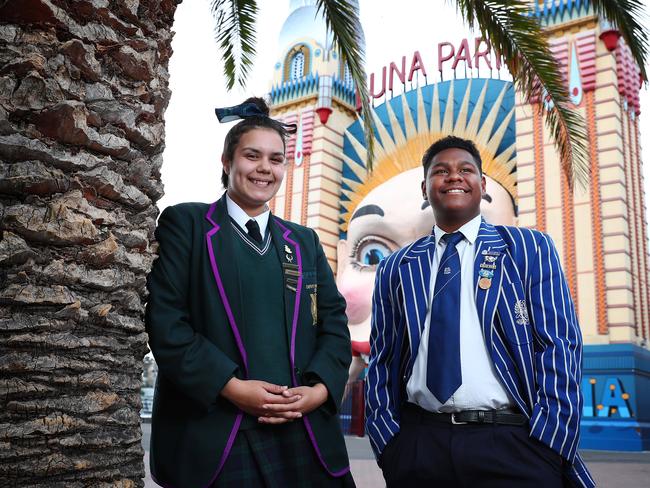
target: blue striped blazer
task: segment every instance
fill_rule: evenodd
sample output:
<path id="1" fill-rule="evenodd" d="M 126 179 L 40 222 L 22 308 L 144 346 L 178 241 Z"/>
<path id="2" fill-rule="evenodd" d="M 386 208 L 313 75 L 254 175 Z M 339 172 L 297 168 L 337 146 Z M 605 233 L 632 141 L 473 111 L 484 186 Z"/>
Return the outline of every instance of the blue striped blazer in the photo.
<path id="1" fill-rule="evenodd" d="M 574 486 L 590 487 L 595 485 L 577 451 L 582 400 L 580 389 L 582 349 L 582 338 L 573 304 L 556 249 L 550 237 L 539 231 L 515 227 L 493 226 L 482 220 L 476 244 L 474 283 L 476 303 L 486 345 L 501 381 L 519 407 L 529 418 L 530 435 L 557 451 L 565 460 L 565 474 Z M 373 300 L 371 343 L 371 354 L 366 383 L 366 428 L 375 454 L 379 456 L 386 444 L 400 429 L 400 407 L 406 399 L 406 383 L 411 374 L 424 325 L 428 304 L 432 258 L 435 251 L 435 239 L 430 234 L 394 253 L 381 262 L 377 270 Z M 484 290 L 477 286 L 483 250 L 498 251 L 498 256 L 491 288 Z"/>

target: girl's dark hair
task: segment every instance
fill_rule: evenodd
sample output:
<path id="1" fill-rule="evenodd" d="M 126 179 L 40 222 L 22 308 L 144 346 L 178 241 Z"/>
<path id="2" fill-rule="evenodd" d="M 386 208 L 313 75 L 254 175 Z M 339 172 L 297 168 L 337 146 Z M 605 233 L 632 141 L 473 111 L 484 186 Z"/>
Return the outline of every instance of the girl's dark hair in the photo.
<path id="1" fill-rule="evenodd" d="M 224 141 L 223 154 L 225 160 L 232 161 L 237 146 L 243 134 L 255 129 L 269 129 L 277 132 L 280 136 L 283 142 L 284 149 L 286 149 L 286 140 L 291 133 L 290 126 L 269 117 L 269 107 L 264 99 L 257 97 L 252 97 L 245 100 L 244 103 L 254 103 L 264 115 L 258 115 L 245 118 L 232 127 L 227 134 Z M 221 181 L 224 188 L 228 189 L 229 177 L 222 169 Z"/>

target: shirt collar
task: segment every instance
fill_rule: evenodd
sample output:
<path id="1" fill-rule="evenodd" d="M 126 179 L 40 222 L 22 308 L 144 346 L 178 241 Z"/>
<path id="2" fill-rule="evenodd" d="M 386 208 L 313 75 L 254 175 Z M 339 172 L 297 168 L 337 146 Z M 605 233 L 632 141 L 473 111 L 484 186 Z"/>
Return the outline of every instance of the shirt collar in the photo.
<path id="1" fill-rule="evenodd" d="M 266 234 L 266 231 L 270 215 L 270 210 L 267 206 L 267 210 L 261 214 L 254 217 L 249 216 L 240 206 L 231 199 L 226 192 L 226 201 L 228 214 L 242 229 L 246 230 L 246 223 L 251 219 L 256 220 L 260 228 L 260 232 L 263 238 Z"/>
<path id="2" fill-rule="evenodd" d="M 481 215 L 479 214 L 471 220 L 466 223 L 457 230 L 461 232 L 466 240 L 471 244 L 475 242 L 478 236 L 482 219 Z M 439 245 L 441 238 L 447 233 L 435 225 L 434 225 L 434 234 L 436 245 Z"/>

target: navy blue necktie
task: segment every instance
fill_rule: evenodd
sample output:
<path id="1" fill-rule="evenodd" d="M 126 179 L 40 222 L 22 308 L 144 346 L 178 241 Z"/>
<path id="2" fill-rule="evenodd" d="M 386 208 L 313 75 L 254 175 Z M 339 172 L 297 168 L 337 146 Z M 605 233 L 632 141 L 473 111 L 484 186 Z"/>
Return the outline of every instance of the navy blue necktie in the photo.
<path id="1" fill-rule="evenodd" d="M 450 234 L 446 234 L 442 238 L 446 243 L 446 247 L 439 264 L 431 307 L 431 313 L 429 329 L 427 369 L 426 385 L 440 403 L 444 404 L 460 386 L 462 382 L 460 355 L 460 310 L 461 268 L 459 255 L 455 246 L 465 237 L 460 231 Z"/>
<path id="2" fill-rule="evenodd" d="M 245 224 L 249 235 L 252 238 L 259 244 L 262 242 L 262 238 L 259 225 L 255 219 L 251 219 Z"/>

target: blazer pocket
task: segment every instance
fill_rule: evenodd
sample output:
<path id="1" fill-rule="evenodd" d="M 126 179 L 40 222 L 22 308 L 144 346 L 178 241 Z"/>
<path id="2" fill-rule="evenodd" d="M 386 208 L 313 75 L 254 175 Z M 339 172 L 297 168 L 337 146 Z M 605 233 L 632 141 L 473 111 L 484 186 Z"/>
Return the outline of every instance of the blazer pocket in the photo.
<path id="1" fill-rule="evenodd" d="M 520 282 L 512 282 L 502 284 L 502 291 L 497 309 L 501 325 L 506 336 L 509 341 L 516 344 L 529 344 L 532 340 L 532 330 L 528 305 L 525 295 L 523 284 Z"/>

